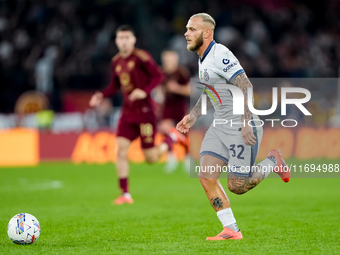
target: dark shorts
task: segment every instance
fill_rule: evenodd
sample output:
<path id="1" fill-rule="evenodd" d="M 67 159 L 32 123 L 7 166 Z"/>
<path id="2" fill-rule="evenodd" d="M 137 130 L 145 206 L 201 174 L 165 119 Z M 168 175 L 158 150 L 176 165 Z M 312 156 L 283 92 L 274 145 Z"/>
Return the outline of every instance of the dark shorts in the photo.
<path id="1" fill-rule="evenodd" d="M 117 136 L 124 137 L 130 140 L 130 141 L 134 140 L 140 136 L 141 140 L 141 148 L 146 149 L 154 147 L 155 138 L 156 130 L 156 117 L 150 113 L 150 115 L 144 116 L 137 119 L 133 119 L 127 118 L 122 115 L 119 120 L 117 127 Z"/>

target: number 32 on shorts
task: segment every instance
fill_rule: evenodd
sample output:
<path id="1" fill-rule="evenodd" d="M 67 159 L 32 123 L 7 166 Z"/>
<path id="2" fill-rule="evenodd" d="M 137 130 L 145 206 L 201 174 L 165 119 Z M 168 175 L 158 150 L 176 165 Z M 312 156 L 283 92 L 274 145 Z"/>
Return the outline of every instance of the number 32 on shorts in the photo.
<path id="1" fill-rule="evenodd" d="M 230 156 L 235 157 L 236 155 L 238 159 L 244 159 L 244 157 L 242 155 L 244 151 L 244 145 L 238 145 L 236 146 L 235 144 L 231 144 L 229 150 L 232 151 L 233 154 Z"/>

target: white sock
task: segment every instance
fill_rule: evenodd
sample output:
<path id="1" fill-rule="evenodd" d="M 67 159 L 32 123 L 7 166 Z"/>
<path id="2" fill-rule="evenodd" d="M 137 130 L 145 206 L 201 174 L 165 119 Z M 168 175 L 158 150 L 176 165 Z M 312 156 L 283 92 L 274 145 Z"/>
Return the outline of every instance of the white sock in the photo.
<path id="1" fill-rule="evenodd" d="M 178 160 L 175 154 L 171 151 L 169 151 L 167 157 L 167 162 L 165 166 L 165 172 L 168 173 L 172 173 L 175 169 L 176 171 L 176 169 L 178 165 Z"/>
<path id="2" fill-rule="evenodd" d="M 190 168 L 191 160 L 189 155 L 186 155 L 184 159 L 183 165 L 183 169 L 185 173 L 190 173 Z"/>
<path id="3" fill-rule="evenodd" d="M 227 208 L 217 212 L 217 215 L 223 226 L 223 227 L 227 227 L 233 230 L 234 231 L 239 231 L 239 230 L 236 224 L 236 219 L 235 219 L 232 211 L 231 208 Z"/>
<path id="4" fill-rule="evenodd" d="M 132 197 L 130 193 L 123 193 L 123 196 L 129 199 L 133 198 Z"/>
<path id="5" fill-rule="evenodd" d="M 263 161 L 258 164 L 258 166 L 261 166 L 261 170 L 264 174 L 264 178 L 265 178 L 272 172 L 276 165 L 276 161 L 275 157 L 269 157 L 271 158 L 267 158 L 263 160 Z"/>

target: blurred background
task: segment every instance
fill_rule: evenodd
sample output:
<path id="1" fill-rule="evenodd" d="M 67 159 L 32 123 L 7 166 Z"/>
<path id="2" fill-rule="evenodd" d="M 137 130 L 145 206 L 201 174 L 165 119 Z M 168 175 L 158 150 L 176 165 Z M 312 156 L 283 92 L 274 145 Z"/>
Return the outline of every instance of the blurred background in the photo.
<path id="1" fill-rule="evenodd" d="M 197 77 L 197 54 L 187 51 L 184 35 L 186 23 L 192 14 L 200 12 L 207 12 L 215 18 L 217 25 L 215 32 L 215 40 L 225 45 L 236 55 L 249 77 L 258 78 L 338 78 L 340 70 L 340 0 L 315 1 L 299 0 L 239 0 L 235 1 L 207 0 L 76 0 L 61 1 L 53 0 L 0 0 L 0 128 L 4 131 L 18 127 L 34 128 L 38 133 L 39 160 L 51 141 L 44 143 L 42 137 L 61 141 L 52 134 L 65 134 L 71 136 L 74 131 L 73 144 L 67 153 L 69 159 L 79 141 L 79 134 L 84 131 L 96 132 L 100 130 L 114 131 L 122 101 L 120 93 L 95 109 L 89 109 L 88 103 L 91 96 L 95 91 L 104 88 L 110 79 L 110 59 L 118 52 L 115 43 L 115 29 L 122 24 L 130 24 L 135 28 L 137 37 L 137 47 L 148 50 L 160 66 L 161 52 L 165 49 L 172 49 L 180 54 L 180 64 L 189 70 L 191 77 Z M 313 94 L 318 96 L 311 101 L 308 106 L 316 120 L 310 123 L 312 127 L 340 127 L 338 99 L 339 89 L 335 82 L 325 90 L 320 86 L 314 86 Z M 271 90 L 266 89 L 259 82 L 255 89 L 255 106 L 265 110 L 271 97 Z M 64 158 L 66 154 L 61 154 L 53 158 Z"/>

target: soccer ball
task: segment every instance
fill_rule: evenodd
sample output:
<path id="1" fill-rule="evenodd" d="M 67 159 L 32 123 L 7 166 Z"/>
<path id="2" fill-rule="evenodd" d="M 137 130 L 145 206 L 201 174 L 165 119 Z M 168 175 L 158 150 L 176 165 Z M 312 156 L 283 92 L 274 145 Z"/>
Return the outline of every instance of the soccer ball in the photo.
<path id="1" fill-rule="evenodd" d="M 35 242 L 39 237 L 41 232 L 40 225 L 38 221 L 33 215 L 26 213 L 22 213 L 15 215 L 9 222 L 7 229 L 8 236 L 11 240 L 13 243 L 20 244 L 31 244 Z"/>

